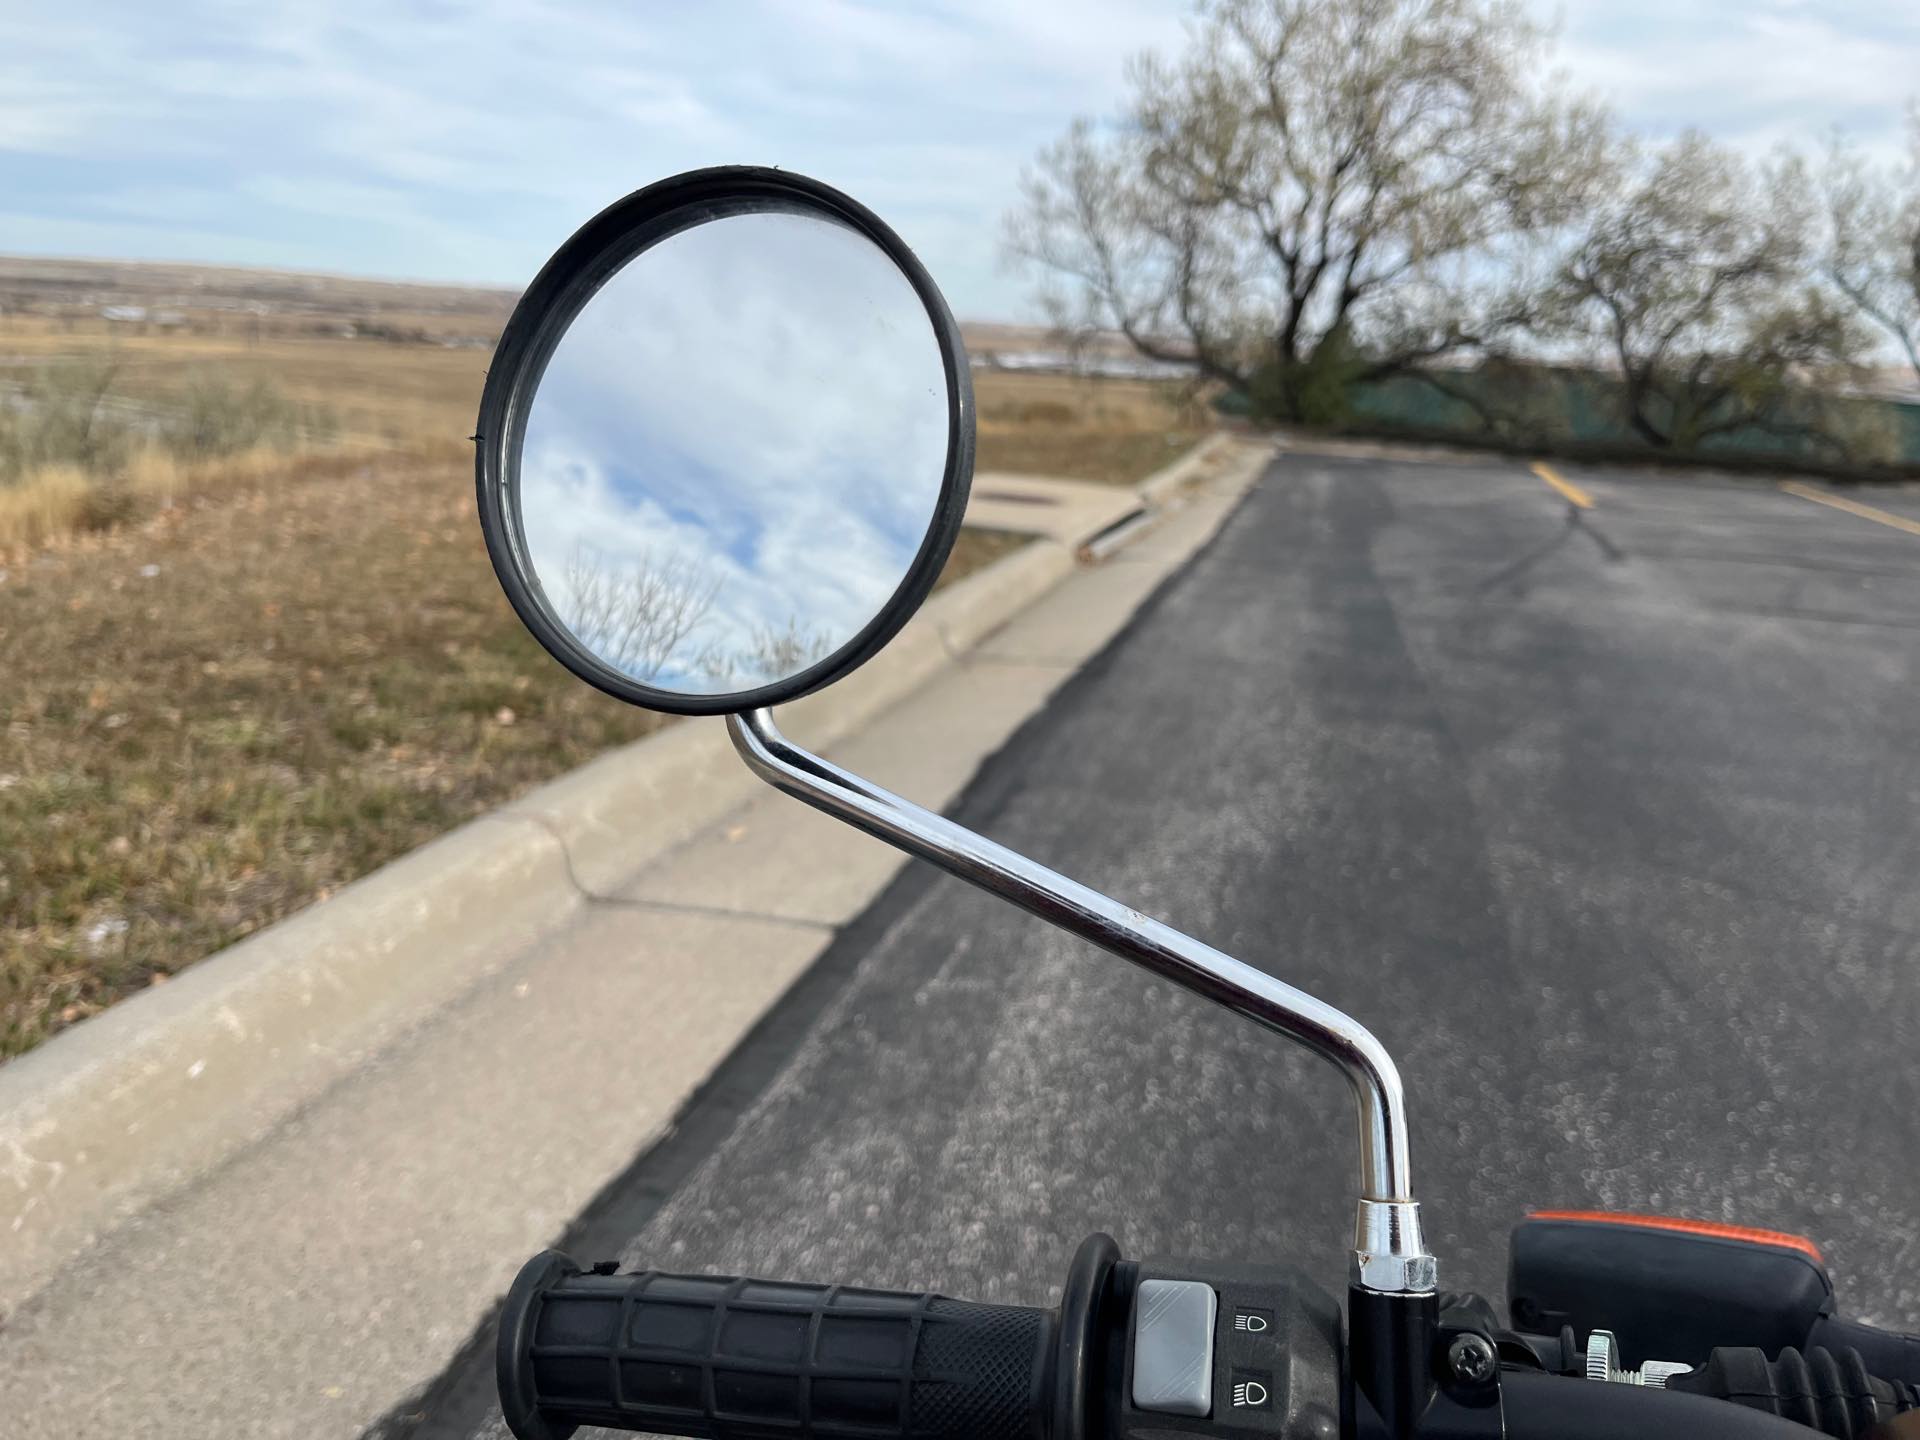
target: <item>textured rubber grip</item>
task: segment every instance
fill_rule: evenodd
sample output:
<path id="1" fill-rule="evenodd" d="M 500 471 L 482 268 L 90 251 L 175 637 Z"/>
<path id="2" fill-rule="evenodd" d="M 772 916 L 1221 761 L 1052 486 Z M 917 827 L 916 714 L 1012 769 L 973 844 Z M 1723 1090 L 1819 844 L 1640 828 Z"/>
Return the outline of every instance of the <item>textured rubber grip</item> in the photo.
<path id="1" fill-rule="evenodd" d="M 937 1295 L 678 1274 L 588 1272 L 551 1250 L 527 1263 L 509 1294 L 500 1327 L 498 1367 L 503 1414 L 520 1440 L 562 1440 L 579 1424 L 725 1440 L 761 1440 L 773 1436 L 851 1440 L 1047 1440 L 1057 1319 L 1051 1311 L 958 1302 Z"/>

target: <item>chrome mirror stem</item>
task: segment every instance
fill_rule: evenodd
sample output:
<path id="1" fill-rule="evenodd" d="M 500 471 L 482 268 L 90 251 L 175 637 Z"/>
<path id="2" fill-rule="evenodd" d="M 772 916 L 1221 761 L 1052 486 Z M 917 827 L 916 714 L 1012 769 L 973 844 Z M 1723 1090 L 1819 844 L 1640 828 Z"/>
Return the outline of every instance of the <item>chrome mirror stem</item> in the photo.
<path id="1" fill-rule="evenodd" d="M 782 736 L 764 708 L 727 717 L 734 746 L 753 771 L 776 788 L 1022 908 L 1034 915 L 1310 1048 L 1342 1070 L 1356 1097 L 1360 1138 L 1360 1190 L 1353 1269 L 1354 1281 L 1383 1294 L 1426 1294 L 1436 1289 L 1435 1262 L 1425 1249 L 1409 1177 L 1408 1129 L 1404 1096 L 1396 1067 L 1376 1037 L 1338 1009 L 938 815 L 914 805 L 792 744 Z"/>

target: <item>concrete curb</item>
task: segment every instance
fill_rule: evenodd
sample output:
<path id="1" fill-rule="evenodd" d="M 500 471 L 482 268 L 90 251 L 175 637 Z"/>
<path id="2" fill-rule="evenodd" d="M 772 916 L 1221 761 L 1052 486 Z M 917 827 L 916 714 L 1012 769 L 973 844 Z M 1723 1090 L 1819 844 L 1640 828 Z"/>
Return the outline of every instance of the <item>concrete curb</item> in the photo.
<path id="1" fill-rule="evenodd" d="M 393 862 L 328 899 L 95 1016 L 0 1069 L 0 1310 L 18 1304 L 96 1238 L 246 1147 L 445 1005 L 474 987 L 596 894 L 670 852 L 760 792 L 760 785 L 737 760 L 720 724 L 679 725 L 601 758 Z M 812 746 L 827 747 L 910 694 L 1073 573 L 1081 537 L 1068 544 L 1040 540 L 938 594 L 882 654 L 845 681 L 783 710 L 783 725 Z M 1139 487 L 1165 498 L 1202 472 L 1220 443 L 1214 436 Z"/>
<path id="2" fill-rule="evenodd" d="M 1150 508 L 1162 507 L 1177 493 L 1192 483 L 1214 473 L 1242 439 L 1231 432 L 1218 431 L 1199 442 L 1183 456 L 1146 479 L 1138 487 L 1143 503 Z"/>

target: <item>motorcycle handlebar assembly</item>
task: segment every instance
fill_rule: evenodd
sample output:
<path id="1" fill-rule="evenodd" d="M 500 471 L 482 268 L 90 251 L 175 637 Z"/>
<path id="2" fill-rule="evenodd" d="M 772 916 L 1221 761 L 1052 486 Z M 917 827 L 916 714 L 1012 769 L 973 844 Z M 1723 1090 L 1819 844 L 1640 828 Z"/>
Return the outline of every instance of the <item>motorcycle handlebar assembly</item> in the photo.
<path id="1" fill-rule="evenodd" d="M 1339 1305 L 1296 1267 L 1123 1260 L 1113 1239 L 1096 1233 L 1078 1248 L 1057 1310 L 961 1302 L 937 1294 L 583 1267 L 551 1250 L 527 1262 L 507 1296 L 498 1334 L 497 1375 L 504 1418 L 518 1440 L 565 1440 L 581 1425 L 724 1440 L 1163 1440 L 1181 1436 L 1244 1440 L 1805 1440 L 1811 1432 L 1856 1440 L 1920 1404 L 1912 1384 L 1869 1377 L 1857 1354 L 1717 1349 L 1697 1368 L 1655 1381 L 1583 1368 L 1570 1327 L 1554 1338 L 1502 1330 L 1484 1300 L 1387 1297 L 1354 1285 L 1344 1325 Z"/>

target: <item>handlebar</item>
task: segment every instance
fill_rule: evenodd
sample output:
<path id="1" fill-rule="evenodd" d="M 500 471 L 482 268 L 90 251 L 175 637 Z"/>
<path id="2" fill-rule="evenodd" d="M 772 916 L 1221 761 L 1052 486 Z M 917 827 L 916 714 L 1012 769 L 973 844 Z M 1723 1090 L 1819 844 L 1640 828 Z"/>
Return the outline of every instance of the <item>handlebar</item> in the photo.
<path id="1" fill-rule="evenodd" d="M 1807 1440 L 1822 1432 L 1849 1440 L 1920 1404 L 1913 1386 L 1868 1375 L 1857 1351 L 1783 1350 L 1774 1362 L 1758 1350 L 1716 1349 L 1706 1365 L 1668 1380 L 1669 1389 L 1586 1379 L 1569 1329 L 1552 1338 L 1501 1330 L 1484 1301 L 1438 1303 L 1353 1290 L 1344 1326 L 1339 1305 L 1296 1268 L 1123 1260 L 1110 1237 L 1095 1234 L 1078 1249 L 1057 1310 L 963 1302 L 935 1294 L 581 1266 L 551 1250 L 523 1266 L 506 1299 L 498 1333 L 497 1372 L 503 1418 L 518 1440 L 565 1440 L 581 1425 L 724 1440 L 1288 1440 Z"/>

